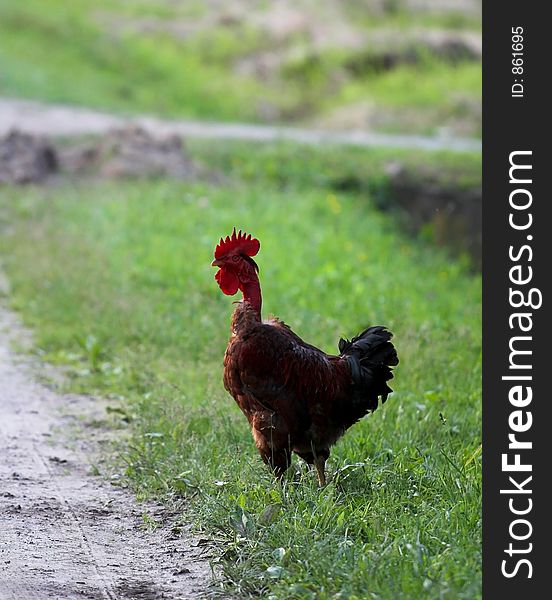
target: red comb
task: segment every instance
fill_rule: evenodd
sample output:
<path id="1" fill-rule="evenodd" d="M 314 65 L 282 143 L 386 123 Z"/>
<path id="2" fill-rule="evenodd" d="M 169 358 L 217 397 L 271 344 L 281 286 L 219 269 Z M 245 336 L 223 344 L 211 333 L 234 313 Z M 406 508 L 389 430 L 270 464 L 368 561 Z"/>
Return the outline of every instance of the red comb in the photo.
<path id="1" fill-rule="evenodd" d="M 219 243 L 215 249 L 215 259 L 218 259 L 232 251 L 236 251 L 247 255 L 248 256 L 253 256 L 257 254 L 260 248 L 260 242 L 249 234 L 242 233 L 241 229 L 237 234 L 234 226 L 232 235 L 225 238 L 226 239 L 221 238 Z"/>

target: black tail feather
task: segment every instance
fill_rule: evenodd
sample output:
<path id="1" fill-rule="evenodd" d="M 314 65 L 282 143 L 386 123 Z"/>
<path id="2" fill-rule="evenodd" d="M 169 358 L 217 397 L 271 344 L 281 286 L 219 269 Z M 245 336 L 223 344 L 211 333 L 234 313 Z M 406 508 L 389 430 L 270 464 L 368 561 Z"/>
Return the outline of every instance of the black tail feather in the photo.
<path id="1" fill-rule="evenodd" d="M 392 390 L 386 383 L 393 378 L 392 367 L 400 363 L 396 351 L 391 341 L 392 333 L 382 326 L 374 326 L 366 329 L 351 340 L 340 339 L 339 344 L 340 355 L 348 360 L 351 368 L 351 375 L 355 388 L 352 401 L 360 404 L 370 410 L 375 410 L 378 405 L 378 398 L 380 396 L 383 404 Z"/>

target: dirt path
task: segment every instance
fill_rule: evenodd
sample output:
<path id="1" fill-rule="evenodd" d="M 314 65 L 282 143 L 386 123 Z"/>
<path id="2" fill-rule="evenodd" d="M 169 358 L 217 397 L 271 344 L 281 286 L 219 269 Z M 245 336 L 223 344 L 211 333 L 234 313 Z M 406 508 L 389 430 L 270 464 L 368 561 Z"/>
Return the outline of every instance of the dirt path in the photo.
<path id="1" fill-rule="evenodd" d="M 21 338 L 22 332 L 14 315 L 0 308 L 0 600 L 84 599 L 184 599 L 200 597 L 208 582 L 210 573 L 206 558 L 190 534 L 173 531 L 161 506 L 137 504 L 128 492 L 112 486 L 97 476 L 91 475 L 91 461 L 108 432 L 91 423 L 103 412 L 93 398 L 73 395 L 61 395 L 33 380 L 29 364 L 10 352 L 10 341 Z M 163 519 L 165 524 L 152 531 L 145 531 L 143 515 L 146 511 L 152 520 Z M 69 435 L 77 424 L 82 430 L 76 441 Z"/>
<path id="2" fill-rule="evenodd" d="M 0 98 L 0 135 L 7 133 L 11 129 L 15 128 L 29 133 L 68 136 L 105 133 L 115 127 L 121 127 L 131 122 L 139 125 L 153 134 L 160 135 L 175 134 L 188 137 L 266 141 L 285 140 L 315 145 L 330 144 L 369 147 L 387 147 L 428 150 L 471 151 L 481 151 L 481 141 L 473 139 L 449 137 L 430 137 L 406 135 L 390 135 L 357 131 L 333 132 L 308 129 L 237 123 L 219 123 L 188 121 L 170 121 L 147 116 L 120 117 L 93 110 L 62 105 L 51 105 L 25 100 Z"/>

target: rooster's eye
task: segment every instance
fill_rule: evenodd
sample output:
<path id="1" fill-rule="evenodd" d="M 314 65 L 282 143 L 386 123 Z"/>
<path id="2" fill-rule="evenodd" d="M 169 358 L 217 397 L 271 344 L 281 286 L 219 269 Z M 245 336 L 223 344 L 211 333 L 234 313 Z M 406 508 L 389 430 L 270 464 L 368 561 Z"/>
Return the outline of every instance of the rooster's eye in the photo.
<path id="1" fill-rule="evenodd" d="M 239 256 L 235 255 L 232 258 L 233 262 L 237 262 L 239 260 Z"/>

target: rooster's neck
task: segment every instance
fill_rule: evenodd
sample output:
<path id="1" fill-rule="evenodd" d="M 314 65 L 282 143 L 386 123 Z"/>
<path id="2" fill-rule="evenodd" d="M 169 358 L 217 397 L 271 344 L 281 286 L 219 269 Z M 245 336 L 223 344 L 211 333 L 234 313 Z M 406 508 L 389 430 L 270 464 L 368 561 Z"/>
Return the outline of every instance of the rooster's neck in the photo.
<path id="1" fill-rule="evenodd" d="M 260 283 L 256 276 L 255 279 L 241 284 L 240 288 L 243 294 L 243 301 L 249 303 L 257 315 L 259 321 L 261 321 L 261 315 L 262 299 Z"/>

